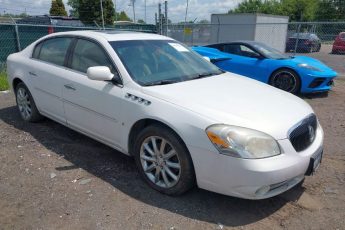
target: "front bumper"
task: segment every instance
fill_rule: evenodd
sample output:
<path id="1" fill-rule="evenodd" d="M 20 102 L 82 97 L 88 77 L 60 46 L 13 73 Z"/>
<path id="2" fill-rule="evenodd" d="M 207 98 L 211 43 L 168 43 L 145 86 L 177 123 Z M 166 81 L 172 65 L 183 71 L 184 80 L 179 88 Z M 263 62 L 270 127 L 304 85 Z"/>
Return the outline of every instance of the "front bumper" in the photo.
<path id="1" fill-rule="evenodd" d="M 331 89 L 334 84 L 334 79 L 336 78 L 337 74 L 335 72 L 331 74 L 323 74 L 315 75 L 313 74 L 301 75 L 302 80 L 301 93 L 323 92 L 331 90 Z"/>
<path id="2" fill-rule="evenodd" d="M 188 146 L 192 156 L 198 184 L 200 188 L 227 195 L 249 199 L 263 199 L 275 196 L 286 191 L 296 185 L 303 180 L 310 164 L 311 156 L 321 148 L 323 144 L 323 132 L 321 126 L 317 131 L 316 137 L 312 145 L 306 150 L 297 153 L 288 139 L 280 140 L 278 142 L 283 152 L 281 155 L 262 159 L 244 159 L 236 158 L 220 154 L 216 151 L 205 150 L 197 147 Z"/>

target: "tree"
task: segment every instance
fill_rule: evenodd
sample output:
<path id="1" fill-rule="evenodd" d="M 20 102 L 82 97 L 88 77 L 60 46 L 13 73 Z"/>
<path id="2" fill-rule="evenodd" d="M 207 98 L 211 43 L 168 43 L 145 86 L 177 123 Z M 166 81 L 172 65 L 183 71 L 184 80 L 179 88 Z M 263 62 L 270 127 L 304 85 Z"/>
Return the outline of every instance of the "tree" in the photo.
<path id="1" fill-rule="evenodd" d="M 67 13 L 65 9 L 64 2 L 63 4 L 62 0 L 52 0 L 52 2 L 50 10 L 50 15 L 57 16 L 67 16 Z"/>
<path id="2" fill-rule="evenodd" d="M 291 21 L 308 21 L 316 19 L 316 13 L 318 6 L 320 0 L 264 0 L 266 1 L 260 0 L 246 0 L 241 3 L 234 9 L 229 11 L 229 13 L 260 13 L 280 15 L 289 16 Z"/>
<path id="3" fill-rule="evenodd" d="M 102 24 L 102 17 L 101 13 L 100 0 L 79 0 L 77 7 L 77 11 L 79 15 L 79 19 L 85 24 L 93 24 L 95 20 L 98 24 Z M 102 0 L 104 20 L 105 24 L 110 25 L 114 25 L 115 15 L 114 5 L 112 0 Z"/>
<path id="4" fill-rule="evenodd" d="M 121 13 L 117 13 L 117 20 L 120 21 L 131 21 L 131 20 L 128 16 L 124 11 L 119 12 Z"/>
<path id="5" fill-rule="evenodd" d="M 146 24 L 144 20 L 143 19 L 139 19 L 136 21 L 140 24 Z"/>
<path id="6" fill-rule="evenodd" d="M 68 0 L 67 4 L 72 8 L 69 10 L 70 16 L 77 17 L 78 19 L 79 15 L 78 11 L 79 7 L 79 0 Z"/>
<path id="7" fill-rule="evenodd" d="M 324 21 L 334 21 L 345 20 L 345 1 L 343 0 L 320 0 L 320 2 L 317 11 L 317 20 Z"/>

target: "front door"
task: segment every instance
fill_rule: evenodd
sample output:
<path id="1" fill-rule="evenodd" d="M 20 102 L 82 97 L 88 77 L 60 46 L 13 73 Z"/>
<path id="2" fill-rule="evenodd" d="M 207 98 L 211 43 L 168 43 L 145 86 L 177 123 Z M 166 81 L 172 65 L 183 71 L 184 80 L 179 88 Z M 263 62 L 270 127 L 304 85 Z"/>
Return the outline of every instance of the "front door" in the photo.
<path id="1" fill-rule="evenodd" d="M 64 108 L 67 122 L 70 126 L 74 127 L 83 132 L 112 146 L 116 147 L 120 146 L 122 121 L 121 120 L 122 114 L 122 105 L 124 98 L 124 93 L 123 88 L 115 85 L 111 82 L 90 80 L 86 74 L 88 68 L 94 66 L 108 66 L 113 73 L 116 71 L 112 62 L 104 49 L 98 44 L 92 41 L 82 39 L 78 39 L 70 57 L 69 66 L 72 70 L 70 74 L 64 78 L 62 91 L 64 102 Z"/>

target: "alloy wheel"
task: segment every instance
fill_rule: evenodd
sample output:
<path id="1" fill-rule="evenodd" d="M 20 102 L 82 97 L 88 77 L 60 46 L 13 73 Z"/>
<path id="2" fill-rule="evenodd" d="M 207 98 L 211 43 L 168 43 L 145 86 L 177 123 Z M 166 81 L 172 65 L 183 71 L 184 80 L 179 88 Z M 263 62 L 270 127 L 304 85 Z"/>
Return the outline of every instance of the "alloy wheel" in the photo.
<path id="1" fill-rule="evenodd" d="M 181 165 L 180 160 L 176 151 L 172 145 L 165 139 L 161 137 L 155 136 L 151 136 L 146 138 L 143 142 L 141 146 L 140 153 L 140 159 L 141 165 L 147 178 L 156 185 L 163 188 L 170 188 L 177 184 L 180 178 L 181 172 Z"/>
<path id="2" fill-rule="evenodd" d="M 274 75 L 273 80 L 273 86 L 275 86 L 275 87 L 288 92 L 292 92 L 296 89 L 297 85 L 297 81 L 295 75 L 288 71 L 281 71 Z"/>
<path id="3" fill-rule="evenodd" d="M 20 113 L 25 120 L 29 120 L 32 115 L 32 110 L 31 105 L 30 96 L 26 90 L 27 89 L 21 88 L 20 87 L 17 91 L 17 102 Z"/>

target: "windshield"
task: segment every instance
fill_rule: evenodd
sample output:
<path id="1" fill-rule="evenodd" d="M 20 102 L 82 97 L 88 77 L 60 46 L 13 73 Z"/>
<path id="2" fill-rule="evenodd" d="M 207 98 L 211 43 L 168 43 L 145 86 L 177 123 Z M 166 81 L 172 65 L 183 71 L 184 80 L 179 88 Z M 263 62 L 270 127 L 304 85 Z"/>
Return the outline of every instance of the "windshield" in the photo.
<path id="1" fill-rule="evenodd" d="M 262 43 L 256 43 L 252 45 L 266 57 L 270 59 L 286 59 L 290 58 L 290 57 L 273 48 L 266 45 Z"/>
<path id="2" fill-rule="evenodd" d="M 164 84 L 168 84 L 216 75 L 223 73 L 220 69 L 187 47 L 175 41 L 167 40 L 129 40 L 127 41 L 115 41 L 110 43 L 113 48 L 118 55 L 124 65 L 134 81 L 141 85 L 146 86 Z"/>

